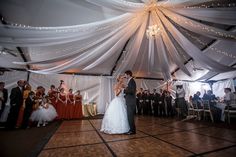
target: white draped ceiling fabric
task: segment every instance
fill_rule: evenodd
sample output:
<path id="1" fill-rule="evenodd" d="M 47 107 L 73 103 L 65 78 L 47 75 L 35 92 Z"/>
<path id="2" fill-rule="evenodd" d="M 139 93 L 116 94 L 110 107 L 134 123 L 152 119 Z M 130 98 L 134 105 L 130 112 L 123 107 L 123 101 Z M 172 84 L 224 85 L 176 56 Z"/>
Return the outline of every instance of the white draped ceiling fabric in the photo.
<path id="1" fill-rule="evenodd" d="M 0 45 L 5 46 L 13 46 L 26 47 L 30 50 L 36 47 L 42 47 L 41 50 L 46 47 L 57 47 L 49 56 L 44 59 L 40 59 L 34 58 L 27 62 L 15 62 L 15 64 L 24 65 L 31 65 L 30 71 L 41 74 L 45 74 L 58 73 L 72 71 L 77 68 L 80 72 L 94 70 L 100 65 L 108 61 L 112 56 L 117 56 L 126 44 L 123 58 L 116 67 L 114 75 L 115 76 L 128 69 L 132 69 L 136 76 L 146 76 L 144 75 L 155 76 L 158 72 L 163 80 L 170 80 L 173 69 L 169 67 L 172 63 L 187 75 L 191 77 L 191 72 L 184 64 L 183 53 L 200 64 L 204 68 L 212 72 L 221 73 L 236 70 L 236 69 L 214 59 L 204 53 L 184 34 L 182 30 L 205 36 L 218 41 L 223 41 L 236 42 L 236 31 L 228 31 L 207 24 L 213 23 L 232 26 L 236 25 L 236 11 L 235 7 L 218 8 L 192 7 L 203 3 L 212 2 L 212 0 L 200 0 L 196 1 L 190 0 L 170 0 L 166 1 L 142 0 L 142 3 L 138 3 L 121 0 L 87 0 L 88 2 L 98 6 L 105 7 L 115 11 L 119 11 L 123 13 L 111 18 L 86 24 L 68 26 L 52 27 L 36 27 L 20 24 L 14 24 L 0 25 Z M 146 37 L 146 29 L 151 25 L 157 25 L 160 29 L 160 33 L 151 39 Z M 235 58 L 235 53 L 227 55 Z M 148 64 L 146 69 L 142 63 L 144 62 Z M 146 52 L 148 57 L 144 58 Z"/>

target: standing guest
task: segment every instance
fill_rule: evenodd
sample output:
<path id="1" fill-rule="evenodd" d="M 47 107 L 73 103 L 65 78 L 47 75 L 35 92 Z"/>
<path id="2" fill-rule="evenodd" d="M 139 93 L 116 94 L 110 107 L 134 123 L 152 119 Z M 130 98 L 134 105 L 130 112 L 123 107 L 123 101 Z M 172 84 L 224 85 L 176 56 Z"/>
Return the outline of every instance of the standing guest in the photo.
<path id="1" fill-rule="evenodd" d="M 67 101 L 67 97 L 64 91 L 64 88 L 61 88 L 60 91 L 60 93 L 58 93 L 57 101 L 57 105 L 58 111 L 57 110 L 58 114 L 58 118 L 60 119 L 64 119 L 66 114 L 65 109 L 66 109 Z"/>
<path id="2" fill-rule="evenodd" d="M 180 109 L 180 115 L 183 119 L 184 118 L 187 116 L 187 108 L 185 98 L 185 90 L 183 89 L 183 85 L 177 85 L 176 88 L 177 88 L 176 93 L 176 97 L 177 105 Z"/>
<path id="3" fill-rule="evenodd" d="M 36 94 L 32 91 L 30 91 L 26 100 L 25 101 L 25 106 L 23 118 L 22 127 L 24 129 L 28 128 L 29 123 L 29 119 L 31 114 L 32 113 L 34 104 L 36 103 L 34 99 L 35 95 Z"/>
<path id="4" fill-rule="evenodd" d="M 48 92 L 49 100 L 50 100 L 52 105 L 53 105 L 56 110 L 57 110 L 56 102 L 57 98 L 57 94 L 58 92 L 55 87 L 55 85 L 51 85 L 50 88 L 50 90 Z"/>
<path id="5" fill-rule="evenodd" d="M 10 129 L 11 129 L 15 128 L 19 112 L 21 105 L 22 107 L 23 101 L 23 88 L 25 84 L 25 81 L 23 80 L 19 80 L 17 83 L 18 86 L 14 88 L 11 90 L 10 99 L 10 111 L 8 116 L 7 121 L 6 127 Z"/>
<path id="6" fill-rule="evenodd" d="M 77 94 L 76 93 L 74 97 L 75 101 L 74 114 L 74 116 L 72 117 L 77 118 L 82 118 L 83 117 L 82 108 L 82 95 L 80 93 L 80 89 L 79 91 L 78 89 Z"/>
<path id="7" fill-rule="evenodd" d="M 29 83 L 25 81 L 25 84 L 23 94 L 23 104 L 20 109 L 16 125 L 16 127 L 21 127 L 22 121 L 23 123 L 23 118 L 25 107 L 25 102 L 28 97 L 28 96 L 31 91 L 31 86 L 28 84 Z"/>
<path id="8" fill-rule="evenodd" d="M 73 90 L 71 89 L 69 89 L 69 93 L 67 95 L 67 99 L 66 114 L 66 118 L 68 119 L 72 119 L 73 117 L 75 102 L 74 101 L 74 97 Z"/>
<path id="9" fill-rule="evenodd" d="M 6 103 L 8 99 L 8 93 L 7 89 L 3 88 L 5 87 L 5 83 L 4 82 L 0 82 L 0 119 L 1 117 L 1 116 L 5 108 Z"/>

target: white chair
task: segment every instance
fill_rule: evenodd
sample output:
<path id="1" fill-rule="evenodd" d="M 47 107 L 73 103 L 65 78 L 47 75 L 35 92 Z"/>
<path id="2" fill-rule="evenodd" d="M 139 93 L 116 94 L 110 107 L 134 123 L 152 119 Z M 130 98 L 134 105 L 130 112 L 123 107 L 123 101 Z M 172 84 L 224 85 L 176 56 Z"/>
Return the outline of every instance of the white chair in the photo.
<path id="1" fill-rule="evenodd" d="M 209 114 L 212 121 L 213 123 L 214 121 L 213 114 L 211 110 L 210 104 L 208 100 L 204 100 L 203 103 L 204 119 L 205 121 L 206 113 L 208 113 Z"/>
<path id="2" fill-rule="evenodd" d="M 203 109 L 198 107 L 197 102 L 198 101 L 193 101 L 192 103 L 193 107 L 193 111 L 198 114 L 196 114 L 196 115 L 199 121 L 200 119 L 201 121 L 201 116 L 203 112 Z"/>
<path id="3" fill-rule="evenodd" d="M 230 120 L 231 116 L 236 115 L 236 104 L 230 104 L 229 106 L 229 104 L 225 107 L 227 107 L 225 110 L 225 116 L 226 114 L 225 118 L 226 116 L 228 120 L 229 125 L 230 124 Z"/>
<path id="4" fill-rule="evenodd" d="M 194 106 L 193 108 L 192 102 L 187 102 L 188 112 L 188 116 L 196 116 L 194 110 Z"/>

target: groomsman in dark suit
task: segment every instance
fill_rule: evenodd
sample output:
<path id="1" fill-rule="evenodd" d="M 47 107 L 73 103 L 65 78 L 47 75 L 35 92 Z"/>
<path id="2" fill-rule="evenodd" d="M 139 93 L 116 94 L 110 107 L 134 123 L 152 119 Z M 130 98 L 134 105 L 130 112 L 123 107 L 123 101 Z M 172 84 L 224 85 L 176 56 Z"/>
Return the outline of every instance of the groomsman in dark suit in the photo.
<path id="1" fill-rule="evenodd" d="M 29 123 L 29 119 L 33 109 L 33 105 L 36 103 L 34 99 L 35 95 L 35 94 L 32 90 L 29 94 L 28 98 L 25 100 L 25 106 L 23 120 L 22 124 L 22 128 L 25 129 L 27 128 Z"/>
<path id="2" fill-rule="evenodd" d="M 158 116 L 159 104 L 160 98 L 160 94 L 156 92 L 156 89 L 153 89 L 152 98 L 153 104 L 152 102 L 153 108 L 154 116 Z"/>
<path id="3" fill-rule="evenodd" d="M 136 109 L 136 84 L 132 76 L 132 72 L 129 70 L 125 72 L 125 75 L 128 80 L 127 85 L 127 86 L 124 91 L 125 95 L 125 99 L 127 107 L 127 115 L 130 128 L 129 132 L 127 133 L 128 135 L 132 134 L 136 134 L 136 130 L 134 118 Z"/>
<path id="4" fill-rule="evenodd" d="M 5 87 L 5 83 L 4 82 L 0 82 L 0 89 L 3 93 L 3 99 L 2 101 L 1 99 L 2 103 L 0 111 L 0 118 L 5 108 L 6 103 L 8 99 L 8 93 L 7 89 L 3 88 Z"/>
<path id="5" fill-rule="evenodd" d="M 16 87 L 11 90 L 10 99 L 10 111 L 8 115 L 7 124 L 7 128 L 11 129 L 15 128 L 15 127 L 17 120 L 20 108 L 23 103 L 23 90 L 24 90 L 23 88 L 25 84 L 25 81 L 23 80 L 19 80 L 17 83 L 18 86 Z"/>
<path id="6" fill-rule="evenodd" d="M 143 88 L 140 88 L 139 94 L 138 92 L 137 95 L 137 105 L 138 115 L 141 115 L 142 113 L 143 106 L 144 100 L 143 95 L 144 97 Z"/>

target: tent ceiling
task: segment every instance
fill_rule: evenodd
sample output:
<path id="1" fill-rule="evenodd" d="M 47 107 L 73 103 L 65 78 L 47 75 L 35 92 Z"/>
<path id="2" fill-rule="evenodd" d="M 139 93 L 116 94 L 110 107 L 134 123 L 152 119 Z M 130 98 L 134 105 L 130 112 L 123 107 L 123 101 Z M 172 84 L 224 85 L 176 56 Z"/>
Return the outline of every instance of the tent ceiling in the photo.
<path id="1" fill-rule="evenodd" d="M 46 27 L 71 26 L 92 23 L 114 18 L 124 15 L 124 11 L 98 5 L 88 2 L 94 0 L 83 0 L 79 1 L 75 0 L 53 0 L 49 1 L 41 0 L 10 0 L 6 1 L 1 1 L 0 6 L 1 14 L 7 22 L 29 26 Z M 129 48 L 125 43 L 130 39 L 135 38 L 133 34 L 128 39 L 124 38 L 124 41 L 118 46 L 116 51 L 110 57 L 94 67 L 88 70 L 83 69 L 97 60 L 102 56 L 98 56 L 84 64 L 79 65 L 75 64 L 60 72 L 78 73 L 87 74 L 110 75 L 114 69 L 113 73 L 119 72 L 123 64 L 129 64 L 126 62 L 132 62 L 132 69 L 134 72 L 136 77 L 157 78 L 163 78 L 163 68 L 160 60 L 154 60 L 154 66 L 150 66 L 149 41 L 144 33 L 139 51 L 136 58 L 135 57 L 131 58 L 133 60 L 127 60 L 128 56 Z M 77 41 L 68 42 L 57 44 L 38 46 L 22 46 L 23 53 L 26 57 L 27 61 L 39 61 L 46 60 L 50 58 L 55 58 L 69 52 L 79 52 L 74 55 L 63 60 L 46 64 L 38 64 L 30 65 L 30 69 L 48 69 L 69 61 L 79 55 L 83 55 L 85 52 L 80 50 L 85 47 L 85 46 L 95 42 L 102 37 L 103 34 L 96 34 L 91 38 L 87 38 Z M 230 66 L 234 65 L 236 62 L 235 58 L 227 56 L 222 52 L 226 52 L 235 56 L 236 56 L 236 42 L 227 40 L 217 40 L 208 36 L 203 34 L 195 33 L 183 27 L 175 22 L 171 18 L 166 16 L 169 21 L 190 41 L 199 49 L 203 51 L 205 55 L 222 64 Z M 172 36 L 168 30 L 167 32 L 179 53 L 182 62 L 192 75 L 191 77 L 181 70 L 174 59 L 167 55 L 168 65 L 168 69 L 173 75 L 173 79 L 192 80 L 220 79 L 216 76 L 219 72 L 212 72 L 207 69 L 197 60 L 191 60 L 192 56 L 185 52 L 177 42 L 175 37 Z M 0 43 L 1 47 L 11 49 L 17 53 L 16 57 L 9 54 L 1 55 L 0 61 L 1 67 L 14 68 L 26 68 L 26 66 L 13 64 L 12 62 L 23 62 L 22 57 L 17 50 L 17 45 L 13 46 L 5 45 Z M 231 25 L 219 24 L 212 22 L 201 21 L 190 17 L 189 19 L 223 30 L 234 31 L 234 26 Z M 213 3 L 222 5 L 230 3 L 227 1 L 222 2 L 216 1 L 210 2 L 201 0 L 202 3 L 192 5 L 195 6 L 199 6 L 211 4 Z M 159 58 L 158 53 L 160 48 L 155 46 L 154 58 Z M 88 49 L 88 51 L 97 50 L 98 43 Z M 139 5 L 142 1 L 142 0 L 128 0 Z M 229 73 L 228 77 L 233 77 L 235 73 L 234 71 Z M 108 47 L 102 51 L 105 53 L 109 51 Z M 112 31 L 104 32 L 106 35 Z M 235 6 L 231 10 L 236 11 Z M 147 30 L 148 23 L 144 30 Z M 138 34 L 138 29 L 134 32 Z M 220 53 L 216 51 L 223 50 Z M 167 1 L 159 1 L 163 3 Z M 122 52 L 122 55 L 119 59 L 119 57 Z M 150 19 L 146 21 L 149 23 Z M 218 48 L 216 50 L 212 48 Z"/>

